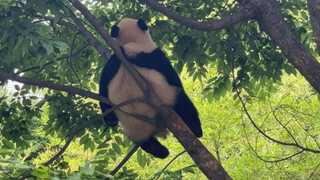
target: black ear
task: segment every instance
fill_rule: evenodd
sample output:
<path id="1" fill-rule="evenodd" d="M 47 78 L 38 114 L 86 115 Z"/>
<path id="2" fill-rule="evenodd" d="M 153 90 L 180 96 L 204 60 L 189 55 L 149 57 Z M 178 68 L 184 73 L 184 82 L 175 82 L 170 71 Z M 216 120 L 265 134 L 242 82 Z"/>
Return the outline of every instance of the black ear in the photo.
<path id="1" fill-rule="evenodd" d="M 137 23 L 141 30 L 145 31 L 149 29 L 148 28 L 144 20 L 143 19 L 139 19 Z"/>
<path id="2" fill-rule="evenodd" d="M 111 36 L 115 38 L 119 36 L 119 32 L 120 30 L 118 26 L 114 25 L 115 26 L 112 26 L 111 32 Z"/>

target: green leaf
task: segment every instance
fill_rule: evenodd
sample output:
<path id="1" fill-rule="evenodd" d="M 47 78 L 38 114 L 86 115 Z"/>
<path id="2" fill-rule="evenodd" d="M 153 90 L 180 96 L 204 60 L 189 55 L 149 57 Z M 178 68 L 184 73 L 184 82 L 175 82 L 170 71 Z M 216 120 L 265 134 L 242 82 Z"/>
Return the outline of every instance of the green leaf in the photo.
<path id="1" fill-rule="evenodd" d="M 61 51 L 63 51 L 69 48 L 69 47 L 65 42 L 59 41 L 55 41 L 53 42 L 53 46 L 54 46 L 60 50 Z"/>
<path id="2" fill-rule="evenodd" d="M 20 163 L 20 160 L 16 159 L 3 159 L 1 160 L 0 161 L 0 162 L 9 163 Z"/>
<path id="3" fill-rule="evenodd" d="M 86 136 L 81 137 L 79 144 L 80 142 L 80 146 L 81 145 L 87 142 L 89 138 L 89 134 L 84 135 Z"/>
<path id="4" fill-rule="evenodd" d="M 46 51 L 48 55 L 52 53 L 54 50 L 54 48 L 52 44 L 50 43 L 45 43 L 41 44 L 43 45 L 46 50 Z"/>
<path id="5" fill-rule="evenodd" d="M 18 165 L 14 166 L 15 168 L 22 169 L 31 169 L 34 167 L 29 165 L 23 164 Z"/>
<path id="6" fill-rule="evenodd" d="M 49 178 L 48 169 L 49 171 L 48 167 L 44 166 L 39 167 L 41 168 L 36 168 L 35 170 L 31 172 L 32 175 L 37 177 L 40 178 Z"/>
<path id="7" fill-rule="evenodd" d="M 80 172 L 90 176 L 94 175 L 93 174 L 95 169 L 95 165 L 92 165 L 90 168 L 90 161 L 86 160 L 84 167 L 80 167 Z"/>
<path id="8" fill-rule="evenodd" d="M 113 143 L 112 146 L 113 150 L 118 154 L 121 155 L 121 149 L 119 145 L 115 143 Z"/>
<path id="9" fill-rule="evenodd" d="M 91 145 L 91 140 L 89 137 L 88 140 L 85 142 L 84 147 L 84 151 L 86 151 Z"/>
<path id="10" fill-rule="evenodd" d="M 140 148 L 137 154 L 137 161 L 140 166 L 143 167 L 146 165 L 146 156 L 142 154 L 142 150 L 141 152 Z"/>
<path id="11" fill-rule="evenodd" d="M 109 146 L 109 144 L 105 143 L 100 144 L 97 148 L 98 149 L 100 149 L 105 148 Z"/>
<path id="12" fill-rule="evenodd" d="M 121 137 L 117 136 L 115 138 L 116 143 L 119 145 L 123 144 L 122 141 Z"/>
<path id="13" fill-rule="evenodd" d="M 130 145 L 131 141 L 129 138 L 125 138 L 125 140 L 123 142 L 124 147 L 128 147 Z"/>
<path id="14" fill-rule="evenodd" d="M 91 140 L 90 143 L 90 150 L 93 152 L 95 148 L 95 144 L 94 141 Z"/>

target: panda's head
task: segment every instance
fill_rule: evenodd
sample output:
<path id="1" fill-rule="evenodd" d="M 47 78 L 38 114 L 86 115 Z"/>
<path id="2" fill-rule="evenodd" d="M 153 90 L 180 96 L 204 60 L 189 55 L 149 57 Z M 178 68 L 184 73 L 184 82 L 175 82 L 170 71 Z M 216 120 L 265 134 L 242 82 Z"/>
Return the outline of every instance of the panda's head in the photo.
<path id="1" fill-rule="evenodd" d="M 128 18 L 125 18 L 120 21 L 118 25 L 113 26 L 111 31 L 111 35 L 118 44 L 119 46 L 123 46 L 125 50 L 129 56 L 133 56 L 141 52 L 149 53 L 154 50 L 156 46 L 151 37 L 147 26 L 145 22 L 141 19 L 137 20 Z"/>

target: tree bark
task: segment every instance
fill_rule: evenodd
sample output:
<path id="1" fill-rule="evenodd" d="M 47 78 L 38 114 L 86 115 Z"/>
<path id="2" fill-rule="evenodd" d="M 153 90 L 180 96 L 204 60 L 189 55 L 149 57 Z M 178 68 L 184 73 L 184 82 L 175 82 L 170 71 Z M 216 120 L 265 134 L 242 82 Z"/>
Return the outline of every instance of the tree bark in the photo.
<path id="1" fill-rule="evenodd" d="M 265 31 L 276 43 L 282 51 L 289 61 L 296 68 L 317 91 L 320 94 L 320 64 L 306 49 L 297 37 L 293 33 L 290 29 L 288 25 L 285 21 L 280 11 L 277 0 L 249 0 L 245 2 L 254 9 L 257 10 L 254 18 L 259 22 L 261 29 Z"/>
<path id="2" fill-rule="evenodd" d="M 318 54 L 320 55 L 320 0 L 308 0 L 307 2 L 310 19 L 312 27 L 315 40 L 317 47 Z"/>
<path id="3" fill-rule="evenodd" d="M 127 69 L 133 77 L 143 92 L 148 102 L 156 109 L 161 121 L 165 123 L 170 131 L 174 134 L 179 141 L 185 148 L 191 156 L 196 164 L 202 172 L 206 175 L 208 179 L 216 179 L 227 180 L 231 179 L 230 177 L 217 160 L 206 148 L 199 140 L 191 131 L 182 120 L 180 116 L 175 113 L 172 109 L 162 104 L 158 97 L 155 93 L 151 87 L 145 80 L 137 71 L 126 59 L 123 55 L 118 46 L 113 40 L 100 23 L 88 9 L 78 0 L 69 0 L 82 14 L 102 37 L 110 46 L 114 51 L 114 52 L 119 58 L 121 62 Z M 78 19 L 75 17 L 71 17 L 75 20 Z M 74 14 L 72 12 L 71 16 Z"/>

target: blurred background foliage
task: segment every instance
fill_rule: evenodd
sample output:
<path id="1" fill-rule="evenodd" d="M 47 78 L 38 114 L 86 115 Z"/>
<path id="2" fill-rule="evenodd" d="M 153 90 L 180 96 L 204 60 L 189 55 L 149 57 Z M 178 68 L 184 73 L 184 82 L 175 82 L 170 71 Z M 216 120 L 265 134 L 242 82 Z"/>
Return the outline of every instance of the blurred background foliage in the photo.
<path id="1" fill-rule="evenodd" d="M 177 71 L 181 76 L 186 91 L 197 107 L 203 124 L 204 136 L 201 140 L 204 144 L 219 160 L 233 179 L 316 179 L 320 174 L 320 158 L 316 152 L 306 152 L 292 146 L 285 146 L 272 142 L 259 133 L 247 117 L 235 91 L 236 86 L 246 104 L 246 109 L 260 129 L 275 139 L 289 143 L 294 141 L 311 149 L 320 149 L 319 142 L 320 107 L 319 96 L 287 60 L 276 45 L 263 31 L 255 21 L 243 22 L 224 30 L 207 32 L 197 31 L 180 25 L 137 1 L 119 0 L 112 1 L 102 0 L 88 1 L 83 2 L 105 27 L 108 31 L 124 17 L 143 18 L 150 27 L 150 32 L 157 45 L 165 51 Z M 89 120 L 100 111 L 97 101 L 82 97 L 78 95 L 6 81 L 0 88 L 0 178 L 7 179 L 15 178 L 31 169 L 34 176 L 41 179 L 90 179 L 110 177 L 109 173 L 134 146 L 120 128 L 110 128 L 102 121 L 97 122 L 78 134 L 65 153 L 48 167 L 40 165 L 51 158 L 63 145 L 68 134 Z M 86 39 L 69 28 L 58 24 L 60 19 L 72 22 L 68 17 L 68 9 L 75 9 L 65 0 L 28 0 L 24 1 L 10 0 L 0 0 L 0 73 L 16 73 L 21 76 L 68 85 L 96 92 L 101 71 L 107 60 L 88 44 Z M 168 162 L 184 148 L 171 136 L 162 142 L 170 148 L 170 157 L 164 160 L 158 160 L 139 150 L 113 178 L 117 179 L 149 179 L 157 176 Z M 160 1 L 172 10 L 183 16 L 204 21 L 220 19 L 236 10 L 240 6 L 234 1 L 228 0 L 208 1 L 176 0 L 168 1 Z M 281 11 L 292 30 L 310 52 L 318 59 L 305 0 L 279 0 Z M 190 157 L 185 153 L 160 175 L 164 179 L 204 179 L 203 175 L 194 165 Z M 87 28 L 96 35 L 93 28 L 83 20 Z M 44 20 L 41 16 L 51 16 L 53 21 Z"/>

